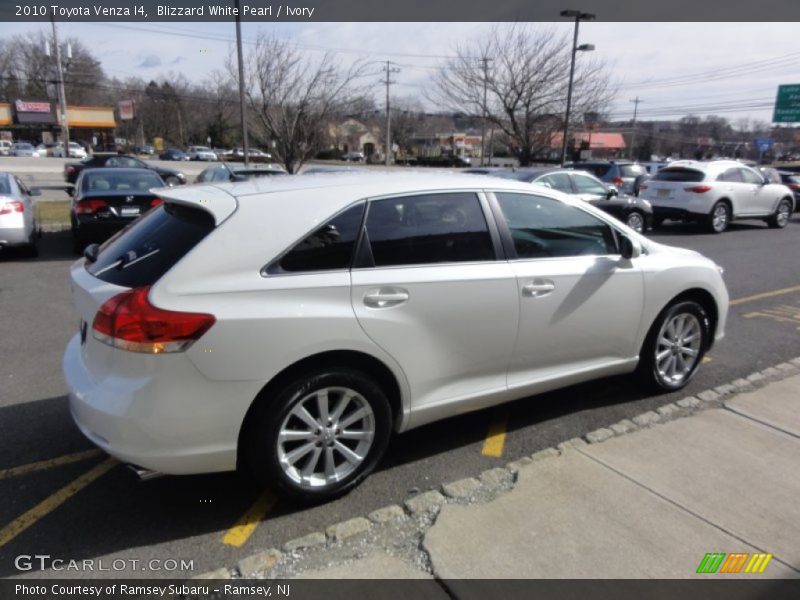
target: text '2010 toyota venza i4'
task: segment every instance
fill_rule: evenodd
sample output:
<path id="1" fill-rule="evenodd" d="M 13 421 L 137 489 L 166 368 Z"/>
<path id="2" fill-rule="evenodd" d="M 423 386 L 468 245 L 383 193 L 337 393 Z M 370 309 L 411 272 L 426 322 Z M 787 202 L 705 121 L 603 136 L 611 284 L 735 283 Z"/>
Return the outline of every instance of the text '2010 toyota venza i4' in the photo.
<path id="1" fill-rule="evenodd" d="M 352 489 L 376 467 L 391 435 L 447 417 L 599 377 L 632 372 L 653 389 L 677 390 L 692 378 L 705 352 L 723 336 L 729 298 L 718 266 L 701 255 L 648 240 L 601 211 L 552 190 L 490 177 L 450 174 L 332 173 L 157 190 L 164 202 L 70 267 L 74 302 L 81 319 L 80 333 L 70 341 L 63 358 L 72 415 L 85 436 L 106 452 L 145 471 L 173 474 L 204 473 L 246 468 L 265 484 L 295 498 L 324 501 Z"/>

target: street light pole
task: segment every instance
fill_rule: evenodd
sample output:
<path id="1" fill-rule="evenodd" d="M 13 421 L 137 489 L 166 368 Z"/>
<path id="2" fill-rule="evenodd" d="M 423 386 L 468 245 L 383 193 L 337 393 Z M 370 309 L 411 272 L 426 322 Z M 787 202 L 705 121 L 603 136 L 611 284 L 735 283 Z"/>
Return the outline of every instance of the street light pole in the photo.
<path id="1" fill-rule="evenodd" d="M 573 84 L 576 55 L 578 51 L 587 51 L 594 50 L 594 46 L 590 44 L 585 44 L 579 47 L 578 45 L 579 23 L 582 20 L 592 20 L 596 18 L 596 15 L 575 10 L 562 10 L 559 16 L 574 18 L 574 31 L 570 65 L 567 101 L 563 131 L 561 158 L 562 166 L 566 161 L 568 136 Z"/>
<path id="2" fill-rule="evenodd" d="M 58 115 L 62 130 L 62 137 L 64 153 L 64 158 L 69 158 L 69 130 L 65 92 L 63 67 L 62 66 L 61 54 L 54 17 L 51 14 L 51 21 L 52 27 L 54 48 L 58 78 L 58 85 L 57 89 L 60 115 Z"/>
<path id="3" fill-rule="evenodd" d="M 240 115 L 243 143 L 244 163 L 246 167 L 249 165 L 249 150 L 248 135 L 246 123 L 246 116 L 243 55 L 242 48 L 241 29 L 240 4 L 239 0 L 236 0 L 235 9 L 236 7 L 236 16 L 235 18 L 236 28 L 237 53 L 240 105 Z"/>

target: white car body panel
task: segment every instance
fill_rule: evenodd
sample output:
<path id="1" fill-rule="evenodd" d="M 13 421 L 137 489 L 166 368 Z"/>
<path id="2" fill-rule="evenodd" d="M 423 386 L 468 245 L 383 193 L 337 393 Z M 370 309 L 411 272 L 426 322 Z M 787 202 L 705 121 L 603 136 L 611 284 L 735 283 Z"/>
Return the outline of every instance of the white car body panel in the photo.
<path id="1" fill-rule="evenodd" d="M 14 176 L 8 176 L 9 194 L 0 194 L 0 209 L 7 202 L 21 201 L 23 205 L 23 213 L 15 212 L 0 215 L 0 248 L 7 246 L 19 246 L 28 244 L 34 234 L 36 228 L 35 211 L 36 203 L 31 196 L 24 192 L 17 184 Z"/>
<path id="2" fill-rule="evenodd" d="M 71 410 L 82 431 L 96 444 L 120 460 L 165 473 L 181 474 L 230 470 L 237 465 L 237 438 L 248 410 L 261 389 L 279 373 L 304 358 L 328 351 L 360 352 L 380 361 L 396 378 L 402 406 L 394 427 L 400 432 L 444 417 L 596 377 L 632 371 L 636 365 L 638 351 L 655 316 L 679 293 L 696 287 L 707 291 L 720 307 L 716 338 L 723 337 L 728 296 L 716 265 L 698 254 L 661 246 L 624 227 L 603 212 L 551 190 L 531 190 L 530 185 L 491 177 L 408 173 L 401 174 L 336 173 L 324 175 L 253 179 L 247 182 L 160 189 L 156 192 L 169 202 L 194 205 L 212 214 L 217 227 L 153 285 L 148 299 L 163 309 L 212 313 L 217 322 L 187 351 L 161 355 L 135 354 L 108 346 L 93 338 L 90 325 L 101 304 L 125 288 L 103 282 L 85 270 L 83 258 L 72 265 L 73 300 L 89 331 L 84 345 L 76 335 L 65 350 L 64 371 L 70 391 Z M 339 212 L 364 199 L 438 191 L 476 191 L 507 190 L 556 198 L 593 214 L 642 245 L 643 255 L 628 261 L 618 256 L 512 261 L 507 260 L 267 275 L 262 268 Z M 386 287 L 405 289 L 409 301 L 387 309 L 365 306 L 365 294 Z M 522 298 L 521 285 L 540 276 L 557 283 L 557 293 L 539 298 Z M 535 338 L 555 335 L 565 338 L 554 348 Z M 596 332 L 598 315 L 603 322 Z"/>

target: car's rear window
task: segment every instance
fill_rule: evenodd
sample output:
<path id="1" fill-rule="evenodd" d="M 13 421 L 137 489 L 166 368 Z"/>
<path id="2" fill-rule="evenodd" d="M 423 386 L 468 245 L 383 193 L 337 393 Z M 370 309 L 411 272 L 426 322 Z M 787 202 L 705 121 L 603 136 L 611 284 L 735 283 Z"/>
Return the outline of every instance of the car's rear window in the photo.
<path id="1" fill-rule="evenodd" d="M 701 171 L 695 169 L 676 167 L 668 167 L 660 170 L 652 177 L 652 181 L 697 182 L 703 181 L 705 174 Z"/>
<path id="2" fill-rule="evenodd" d="M 155 172 L 144 169 L 139 169 L 135 171 L 118 171 L 114 169 L 105 169 L 92 172 L 86 172 L 84 175 L 82 189 L 86 191 L 128 191 L 147 192 L 150 188 L 163 187 L 164 183 Z"/>
<path id="3" fill-rule="evenodd" d="M 579 170 L 583 170 L 587 171 L 591 173 L 597 177 L 602 178 L 611 168 L 611 164 L 598 164 L 576 163 L 573 166 L 574 169 Z"/>
<path id="4" fill-rule="evenodd" d="M 150 211 L 104 243 L 101 247 L 94 263 L 87 262 L 86 268 L 92 275 L 106 282 L 125 287 L 138 287 L 152 285 L 214 229 L 214 218 L 204 210 L 176 204 L 164 204 Z"/>
<path id="5" fill-rule="evenodd" d="M 636 177 L 640 175 L 646 174 L 646 170 L 640 165 L 636 164 L 631 164 L 627 165 L 619 165 L 621 176 L 624 177 Z"/>

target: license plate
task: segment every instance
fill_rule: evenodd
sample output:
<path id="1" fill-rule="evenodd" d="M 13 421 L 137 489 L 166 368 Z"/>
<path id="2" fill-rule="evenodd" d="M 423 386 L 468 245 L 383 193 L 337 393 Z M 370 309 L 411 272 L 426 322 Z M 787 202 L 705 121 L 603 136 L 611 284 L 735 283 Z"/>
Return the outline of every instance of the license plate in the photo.
<path id="1" fill-rule="evenodd" d="M 140 207 L 122 207 L 121 210 L 121 215 L 124 216 L 132 216 L 139 215 L 140 211 Z"/>
<path id="2" fill-rule="evenodd" d="M 658 189 L 658 197 L 661 198 L 669 197 L 670 195 L 671 190 L 664 188 L 660 188 L 662 189 Z"/>

